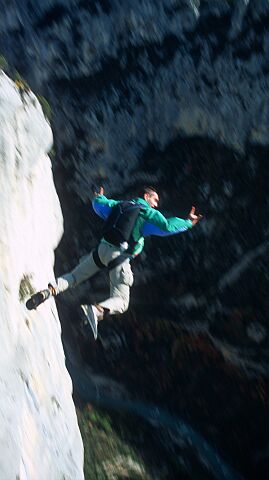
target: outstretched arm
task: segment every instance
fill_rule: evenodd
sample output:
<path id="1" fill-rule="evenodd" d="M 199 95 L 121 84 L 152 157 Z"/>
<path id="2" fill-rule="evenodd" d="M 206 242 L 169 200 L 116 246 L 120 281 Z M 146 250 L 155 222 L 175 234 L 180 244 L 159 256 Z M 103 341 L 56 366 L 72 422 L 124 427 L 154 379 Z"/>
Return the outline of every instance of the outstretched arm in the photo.
<path id="1" fill-rule="evenodd" d="M 101 187 L 97 187 L 93 189 L 94 197 L 92 202 L 92 206 L 96 214 L 105 220 L 109 215 L 111 213 L 111 209 L 120 202 L 117 201 L 112 199 L 105 198 L 107 197 L 104 194 L 104 189 L 101 185 Z"/>
<path id="2" fill-rule="evenodd" d="M 143 227 L 143 235 L 146 236 L 152 235 L 163 236 L 167 236 L 177 234 L 187 230 L 195 226 L 202 217 L 201 215 L 195 215 L 195 207 L 192 208 L 186 220 L 176 217 L 166 218 L 157 210 L 152 209 Z"/>

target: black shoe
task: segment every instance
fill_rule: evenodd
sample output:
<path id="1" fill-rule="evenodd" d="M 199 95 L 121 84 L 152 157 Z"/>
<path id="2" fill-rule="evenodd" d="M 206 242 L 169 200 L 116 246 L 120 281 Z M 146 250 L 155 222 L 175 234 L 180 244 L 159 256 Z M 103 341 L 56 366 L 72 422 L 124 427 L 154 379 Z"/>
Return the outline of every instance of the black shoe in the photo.
<path id="1" fill-rule="evenodd" d="M 30 297 L 26 303 L 26 306 L 28 310 L 32 310 L 37 308 L 37 307 L 48 299 L 51 295 L 51 293 L 49 289 L 48 289 L 38 292 Z"/>

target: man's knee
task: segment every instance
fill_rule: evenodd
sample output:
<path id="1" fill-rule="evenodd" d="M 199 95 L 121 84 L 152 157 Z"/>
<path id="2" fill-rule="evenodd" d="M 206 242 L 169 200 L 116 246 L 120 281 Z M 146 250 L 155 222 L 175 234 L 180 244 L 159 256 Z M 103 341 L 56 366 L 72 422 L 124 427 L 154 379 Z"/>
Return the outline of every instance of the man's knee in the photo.
<path id="1" fill-rule="evenodd" d="M 127 311 L 129 306 L 129 299 L 125 299 L 127 298 L 123 299 L 122 305 L 122 309 L 120 313 L 123 313 Z"/>
<path id="2" fill-rule="evenodd" d="M 123 313 L 128 310 L 130 297 L 130 287 L 125 284 L 120 284 L 114 292 L 114 295 L 118 297 L 119 303 L 119 309 L 120 313 Z"/>
<path id="3" fill-rule="evenodd" d="M 116 301 L 117 305 L 116 309 L 119 314 L 121 314 L 127 311 L 129 306 L 129 297 L 121 295 L 117 295 L 117 297 L 114 297 Z"/>

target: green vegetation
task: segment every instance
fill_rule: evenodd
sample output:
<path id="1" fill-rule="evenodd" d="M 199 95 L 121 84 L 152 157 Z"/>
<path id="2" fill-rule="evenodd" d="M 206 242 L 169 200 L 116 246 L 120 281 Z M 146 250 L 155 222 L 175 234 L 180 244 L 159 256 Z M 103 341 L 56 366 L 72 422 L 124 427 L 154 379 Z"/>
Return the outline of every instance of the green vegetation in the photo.
<path id="1" fill-rule="evenodd" d="M 37 97 L 40 103 L 45 117 L 50 121 L 51 121 L 52 117 L 52 110 L 50 105 L 46 99 L 42 96 L 41 95 L 37 95 Z"/>
<path id="2" fill-rule="evenodd" d="M 0 55 L 0 69 L 4 71 L 6 71 L 9 67 L 8 63 L 4 56 L 2 55 Z"/>
<path id="3" fill-rule="evenodd" d="M 49 103 L 46 99 L 46 98 L 40 95 L 36 95 L 41 105 L 44 115 L 48 121 L 51 121 L 52 117 L 52 109 Z M 20 74 L 16 69 L 13 75 L 13 79 L 15 82 L 18 88 L 23 91 L 30 91 L 30 88 L 28 84 L 25 80 Z M 50 154 L 53 155 L 53 149 Z"/>
<path id="4" fill-rule="evenodd" d="M 163 447 L 163 443 L 153 427 L 136 416 L 125 412 L 113 412 L 93 407 L 90 403 L 77 408 L 78 421 L 84 445 L 84 470 L 85 480 L 167 480 L 183 478 L 187 480 L 195 477 L 190 477 L 178 457 Z M 208 472 L 203 476 L 198 475 L 202 469 L 198 466 L 196 479 L 209 479 Z"/>
<path id="5" fill-rule="evenodd" d="M 79 424 L 84 446 L 84 468 L 85 480 L 121 480 L 125 479 L 136 480 L 152 480 L 153 478 L 161 480 L 166 477 L 157 474 L 157 476 L 150 474 L 141 455 L 135 446 L 130 446 L 130 439 L 126 439 L 126 433 L 116 431 L 113 426 L 113 421 L 111 417 L 99 410 L 94 409 L 89 403 L 81 410 L 77 410 Z"/>
<path id="6" fill-rule="evenodd" d="M 54 147 L 52 147 L 48 154 L 51 160 L 55 159 L 56 153 Z"/>
<path id="7" fill-rule="evenodd" d="M 32 277 L 31 279 L 31 275 L 27 274 L 25 274 L 22 279 L 20 283 L 19 292 L 19 301 L 22 302 L 29 296 L 34 294 L 36 292 L 35 291 L 31 283 Z"/>
<path id="8" fill-rule="evenodd" d="M 13 75 L 13 79 L 17 85 L 25 88 L 26 89 L 31 89 L 26 81 L 20 74 L 17 70 L 15 70 Z"/>

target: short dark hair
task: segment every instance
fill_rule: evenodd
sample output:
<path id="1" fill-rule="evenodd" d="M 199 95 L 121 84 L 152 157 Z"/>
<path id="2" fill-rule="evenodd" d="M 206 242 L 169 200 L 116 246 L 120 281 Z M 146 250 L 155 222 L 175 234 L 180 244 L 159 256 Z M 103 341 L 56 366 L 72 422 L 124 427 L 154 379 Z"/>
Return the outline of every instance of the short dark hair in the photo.
<path id="1" fill-rule="evenodd" d="M 150 186 L 143 186 L 140 191 L 140 192 L 139 196 L 143 197 L 146 194 L 158 193 L 156 189 L 154 187 Z"/>

